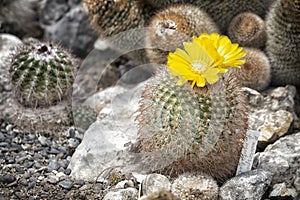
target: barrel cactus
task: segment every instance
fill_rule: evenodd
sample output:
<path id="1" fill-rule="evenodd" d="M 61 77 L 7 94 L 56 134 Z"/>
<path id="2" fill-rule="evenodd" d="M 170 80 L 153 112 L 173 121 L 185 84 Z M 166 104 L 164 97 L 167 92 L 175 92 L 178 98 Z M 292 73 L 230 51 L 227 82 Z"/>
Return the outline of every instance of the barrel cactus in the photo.
<path id="1" fill-rule="evenodd" d="M 14 86 L 14 91 L 19 102 L 23 105 L 29 107 L 45 107 L 56 104 L 58 102 L 70 96 L 71 88 L 74 81 L 76 67 L 76 63 L 72 56 L 61 48 L 50 43 L 34 42 L 29 45 L 23 45 L 13 56 L 10 68 L 11 80 Z"/>
<path id="2" fill-rule="evenodd" d="M 242 58 L 245 54 L 237 44 L 233 44 L 226 36 L 220 36 L 216 33 L 209 34 L 203 34 L 199 37 L 194 37 L 192 42 L 184 43 L 185 51 L 181 49 L 176 49 L 175 53 L 169 53 L 167 66 L 169 71 L 162 69 L 149 81 L 142 94 L 140 111 L 137 120 L 139 127 L 139 135 L 133 151 L 143 154 L 143 167 L 173 176 L 188 171 L 203 171 L 211 175 L 221 182 L 233 175 L 236 169 L 247 127 L 247 113 L 243 92 L 228 68 L 232 66 L 239 66 L 245 62 Z"/>
<path id="3" fill-rule="evenodd" d="M 261 48 L 265 46 L 266 38 L 266 32 L 265 23 L 263 19 L 257 15 L 253 13 L 249 12 L 245 12 L 240 14 L 233 18 L 233 19 L 230 23 L 228 29 L 228 35 L 232 41 L 238 43 L 242 46 Z"/>
<path id="4" fill-rule="evenodd" d="M 9 74 L 12 86 L 12 90 L 5 102 L 0 106 L 1 114 L 0 118 L 3 118 L 9 122 L 16 124 L 22 131 L 45 132 L 52 132 L 60 130 L 73 124 L 71 106 L 71 98 L 72 86 L 77 69 L 77 63 L 75 58 L 62 48 L 54 44 L 32 40 L 29 43 L 22 46 L 13 51 L 10 57 L 11 61 L 6 70 Z"/>
<path id="5" fill-rule="evenodd" d="M 300 25 L 299 21 L 300 17 L 300 0 L 277 0 L 272 6 L 266 19 L 267 34 L 267 38 L 266 51 L 269 58 L 272 69 L 272 85 L 283 85 L 290 84 L 300 86 L 300 50 L 299 52 L 300 44 Z"/>
<path id="6" fill-rule="evenodd" d="M 150 61 L 156 63 L 166 64 L 167 58 L 168 53 L 175 50 L 176 48 L 181 46 L 183 41 L 186 41 L 194 35 L 198 35 L 202 33 L 207 33 L 220 32 L 215 22 L 203 11 L 195 6 L 191 5 L 172 5 L 155 14 L 151 19 L 149 23 L 149 31 L 146 32 L 145 43 L 145 47 L 154 47 L 152 48 L 147 48 L 146 53 Z"/>

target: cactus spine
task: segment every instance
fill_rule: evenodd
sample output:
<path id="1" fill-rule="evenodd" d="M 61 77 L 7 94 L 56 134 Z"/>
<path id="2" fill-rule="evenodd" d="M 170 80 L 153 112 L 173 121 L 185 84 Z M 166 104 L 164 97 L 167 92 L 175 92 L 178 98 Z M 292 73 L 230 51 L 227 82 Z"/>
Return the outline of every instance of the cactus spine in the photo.
<path id="1" fill-rule="evenodd" d="M 233 19 L 230 23 L 228 29 L 228 35 L 233 42 L 237 43 L 242 46 L 260 48 L 264 47 L 266 40 L 266 32 L 265 23 L 263 19 L 257 15 L 253 13 L 247 12 L 240 14 L 233 18 Z"/>
<path id="2" fill-rule="evenodd" d="M 247 119 L 243 93 L 231 74 L 225 74 L 217 84 L 207 86 L 203 88 L 192 88 L 187 84 L 180 87 L 174 83 L 174 79 L 166 72 L 162 71 L 151 79 L 142 94 L 140 113 L 136 120 L 139 122 L 139 135 L 137 145 L 134 150 L 145 154 L 145 164 L 143 167 L 151 169 L 157 169 L 158 172 L 170 175 L 176 175 L 188 171 L 203 171 L 209 174 L 221 182 L 233 175 L 237 166 L 244 136 L 247 128 Z"/>
<path id="3" fill-rule="evenodd" d="M 167 59 L 167 55 L 170 51 L 174 51 L 176 48 L 181 46 L 183 41 L 186 41 L 194 35 L 199 35 L 202 33 L 207 33 L 220 32 L 217 26 L 215 23 L 206 13 L 195 6 L 191 5 L 174 5 L 164 9 L 151 18 L 149 25 L 150 29 L 146 34 L 145 42 L 147 47 L 155 47 L 153 48 L 147 48 L 146 53 L 150 61 L 156 63 L 165 64 Z"/>
<path id="4" fill-rule="evenodd" d="M 264 52 L 260 51 L 259 49 L 251 48 L 246 48 L 245 46 L 244 51 L 247 53 L 245 57 L 246 61 L 246 63 L 240 67 L 242 68 L 240 69 L 233 69 L 233 73 L 237 75 L 238 79 L 243 86 L 251 88 L 256 90 L 261 91 L 267 88 L 270 83 L 271 77 L 271 68 L 268 57 L 266 56 Z"/>
<path id="5" fill-rule="evenodd" d="M 300 44 L 300 0 L 277 0 L 273 5 L 266 19 L 267 35 L 268 38 L 266 48 L 267 54 L 269 58 L 272 69 L 272 85 L 283 85 L 290 84 L 300 86 L 300 50 L 299 52 Z"/>

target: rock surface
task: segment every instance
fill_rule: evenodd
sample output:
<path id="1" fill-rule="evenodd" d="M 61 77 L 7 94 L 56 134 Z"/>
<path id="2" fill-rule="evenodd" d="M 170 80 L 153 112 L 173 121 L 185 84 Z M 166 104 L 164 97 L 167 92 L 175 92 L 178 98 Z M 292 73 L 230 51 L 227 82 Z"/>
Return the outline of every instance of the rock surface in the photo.
<path id="1" fill-rule="evenodd" d="M 273 144 L 267 147 L 264 152 L 258 153 L 255 158 L 254 165 L 257 169 L 262 169 L 270 171 L 274 174 L 272 183 L 285 183 L 288 187 L 292 186 L 297 176 L 297 170 L 300 169 L 300 133 L 294 133 L 296 134 L 289 135 L 281 138 Z"/>
<path id="2" fill-rule="evenodd" d="M 247 199 L 256 200 L 260 200 L 266 191 L 272 180 L 272 173 L 264 170 L 254 170 L 239 175 L 233 178 L 228 181 L 220 188 L 219 197 L 220 200 L 242 200 Z"/>
<path id="3" fill-rule="evenodd" d="M 171 188 L 171 184 L 167 177 L 163 176 L 165 175 L 157 174 L 150 174 L 146 176 L 144 181 L 142 183 L 142 194 L 144 195 L 148 195 L 163 189 L 168 190 L 172 189 Z"/>
<path id="4" fill-rule="evenodd" d="M 133 188 L 128 188 L 126 189 L 121 189 L 113 190 L 109 192 L 104 196 L 103 200 L 133 200 L 137 199 L 138 193 L 137 189 Z"/>

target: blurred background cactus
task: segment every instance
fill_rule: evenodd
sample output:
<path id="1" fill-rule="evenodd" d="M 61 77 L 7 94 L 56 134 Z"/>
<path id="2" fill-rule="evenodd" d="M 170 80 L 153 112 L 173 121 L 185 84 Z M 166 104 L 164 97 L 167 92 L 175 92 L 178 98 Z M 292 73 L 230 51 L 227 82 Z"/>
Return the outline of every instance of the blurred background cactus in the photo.
<path id="1" fill-rule="evenodd" d="M 258 49 L 252 48 L 246 48 L 245 46 L 244 51 L 247 53 L 245 57 L 246 61 L 246 63 L 241 66 L 241 69 L 233 69 L 233 73 L 238 77 L 238 80 L 243 86 L 248 87 L 254 89 L 258 91 L 261 91 L 265 89 L 269 86 L 271 79 L 271 68 L 268 57 L 266 56 L 264 52 Z"/>
<path id="2" fill-rule="evenodd" d="M 238 15 L 234 17 L 232 21 L 230 23 L 228 29 L 228 35 L 233 42 L 237 43 L 242 46 L 253 47 L 258 48 L 262 48 L 265 46 L 266 40 L 266 32 L 265 23 L 263 19 L 254 13 L 246 12 Z"/>
<path id="3" fill-rule="evenodd" d="M 38 15 L 36 11 L 38 4 L 38 0 L 0 0 L 0 33 L 10 33 L 15 35 L 19 37 L 42 37 L 43 32 L 38 22 Z"/>
<path id="4" fill-rule="evenodd" d="M 188 41 L 194 35 L 199 35 L 202 33 L 207 33 L 220 32 L 215 22 L 203 11 L 195 6 L 191 5 L 180 5 L 173 5 L 166 8 L 152 17 L 149 23 L 149 30 L 146 34 L 145 41 L 145 47 L 155 47 L 146 49 L 146 54 L 151 62 L 162 64 L 166 64 L 167 58 L 168 53 L 175 50 L 178 47 L 182 46 L 182 41 Z"/>
<path id="5" fill-rule="evenodd" d="M 300 0 L 277 0 L 274 4 L 269 13 L 266 19 L 267 35 L 268 38 L 266 48 L 267 54 L 269 58 L 272 69 L 272 85 L 282 85 L 291 84 L 296 86 L 300 86 L 300 21 Z"/>

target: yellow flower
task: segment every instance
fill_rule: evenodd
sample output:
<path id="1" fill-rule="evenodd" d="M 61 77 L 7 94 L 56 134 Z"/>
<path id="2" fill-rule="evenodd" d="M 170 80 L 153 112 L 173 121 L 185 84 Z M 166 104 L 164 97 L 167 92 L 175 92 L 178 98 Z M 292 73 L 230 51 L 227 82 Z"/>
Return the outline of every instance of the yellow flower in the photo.
<path id="1" fill-rule="evenodd" d="M 215 33 L 209 35 L 207 34 L 203 34 L 198 37 L 193 37 L 193 41 L 184 43 L 184 50 L 177 48 L 175 52 L 169 54 L 167 66 L 170 71 L 172 76 L 178 76 L 180 77 L 177 82 L 178 85 L 182 85 L 188 81 L 191 81 L 191 86 L 204 87 L 206 83 L 212 84 L 216 83 L 219 79 L 218 73 L 226 73 L 229 67 L 238 67 L 246 62 L 242 59 L 246 54 L 241 47 L 238 47 L 238 44 L 232 44 L 230 40 L 225 36 L 221 36 Z"/>
<path id="2" fill-rule="evenodd" d="M 220 35 L 216 33 L 211 33 L 213 34 L 203 34 L 198 37 L 193 36 L 193 40 L 199 44 L 200 45 L 205 47 L 208 46 L 213 45 L 217 52 L 217 56 L 212 55 L 214 60 L 220 71 L 220 73 L 226 73 L 229 67 L 236 67 L 240 68 L 240 65 L 243 65 L 245 62 L 245 60 L 241 60 L 246 54 L 241 47 L 238 46 L 238 44 L 232 44 L 230 40 L 227 36 L 220 36 Z"/>

